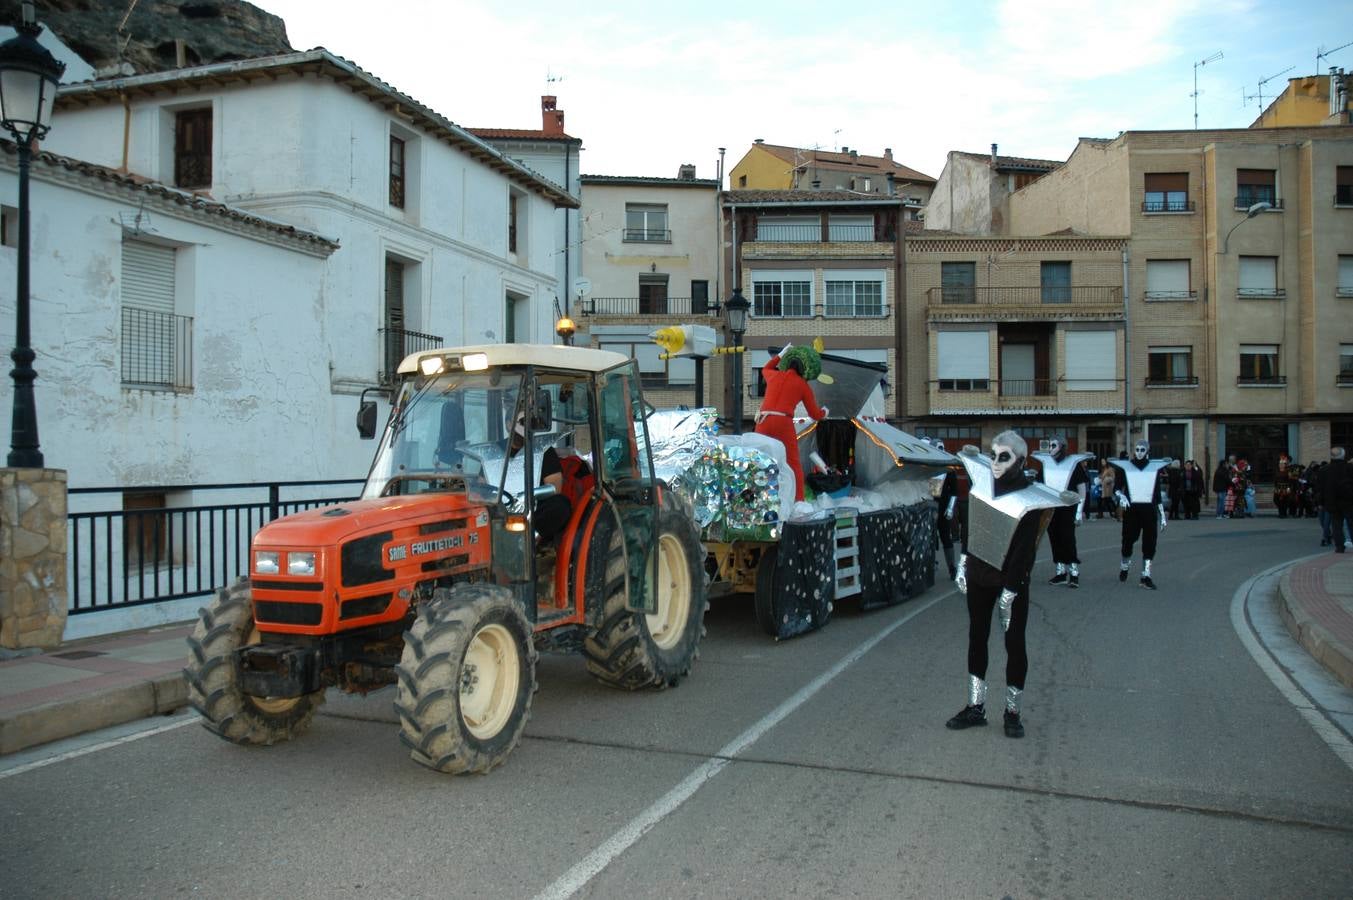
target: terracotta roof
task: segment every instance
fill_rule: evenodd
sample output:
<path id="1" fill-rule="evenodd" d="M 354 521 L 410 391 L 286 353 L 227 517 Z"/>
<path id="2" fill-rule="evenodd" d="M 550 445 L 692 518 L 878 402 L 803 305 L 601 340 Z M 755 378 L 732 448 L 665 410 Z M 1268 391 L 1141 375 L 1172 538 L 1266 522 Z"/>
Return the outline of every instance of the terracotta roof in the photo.
<path id="1" fill-rule="evenodd" d="M 72 158 L 44 151 L 33 153 L 33 162 L 102 182 L 111 186 L 149 195 L 206 215 L 219 217 L 281 235 L 312 246 L 327 254 L 339 248 L 339 241 L 215 200 L 208 196 L 172 187 L 135 174 L 123 172 Z M 9 140 L 0 140 L 0 152 L 17 158 L 17 146 Z"/>
<path id="2" fill-rule="evenodd" d="M 1033 170 L 1047 172 L 1057 168 L 1063 165 L 1063 161 L 998 155 L 996 159 L 998 169 L 1012 169 Z M 990 154 L 955 151 L 957 155 L 980 160 L 990 160 Z"/>
<path id="3" fill-rule="evenodd" d="M 937 179 L 882 156 L 872 156 L 861 154 L 853 156 L 849 153 L 775 145 L 762 142 L 752 146 L 766 150 L 794 166 L 812 166 L 822 169 L 892 173 L 903 180 L 935 183 Z"/>
<path id="4" fill-rule="evenodd" d="M 454 147 L 520 185 L 551 200 L 558 207 L 577 208 L 580 202 L 567 190 L 512 159 L 481 138 L 357 66 L 321 47 L 302 52 L 226 62 L 140 75 L 74 83 L 60 86 L 56 100 L 57 108 L 117 103 L 169 93 L 275 82 L 279 76 L 323 76 Z"/>
<path id="5" fill-rule="evenodd" d="M 623 184 L 646 185 L 669 187 L 684 187 L 717 188 L 720 182 L 715 179 L 672 178 L 651 176 L 631 176 L 584 174 L 580 176 L 582 184 Z"/>
<path id="6" fill-rule="evenodd" d="M 808 205 L 867 204 L 874 205 L 902 205 L 903 197 L 870 193 L 834 190 L 731 190 L 721 193 L 724 204 L 790 203 Z"/>
<path id="7" fill-rule="evenodd" d="M 466 127 L 466 131 L 485 140 L 523 140 L 557 142 L 571 142 L 580 143 L 582 139 L 563 134 L 547 133 L 542 130 L 495 128 Z"/>

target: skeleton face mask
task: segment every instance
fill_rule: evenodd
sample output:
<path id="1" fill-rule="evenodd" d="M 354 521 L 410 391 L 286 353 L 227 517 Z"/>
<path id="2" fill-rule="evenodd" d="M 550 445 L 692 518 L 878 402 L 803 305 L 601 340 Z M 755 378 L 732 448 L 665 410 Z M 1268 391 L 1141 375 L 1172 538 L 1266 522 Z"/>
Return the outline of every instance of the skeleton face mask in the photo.
<path id="1" fill-rule="evenodd" d="M 993 443 L 989 455 L 992 461 L 993 473 L 997 479 L 1003 478 L 1010 469 L 1020 460 L 1013 449 L 1004 445 Z"/>
<path id="2" fill-rule="evenodd" d="M 1055 458 L 1060 456 L 1063 448 L 1062 443 L 1057 437 L 1050 440 L 1048 445 L 1050 454 Z"/>
<path id="3" fill-rule="evenodd" d="M 1148 458 L 1149 450 L 1149 444 L 1144 441 L 1138 441 L 1134 447 L 1134 455 L 1137 460 L 1145 460 Z"/>

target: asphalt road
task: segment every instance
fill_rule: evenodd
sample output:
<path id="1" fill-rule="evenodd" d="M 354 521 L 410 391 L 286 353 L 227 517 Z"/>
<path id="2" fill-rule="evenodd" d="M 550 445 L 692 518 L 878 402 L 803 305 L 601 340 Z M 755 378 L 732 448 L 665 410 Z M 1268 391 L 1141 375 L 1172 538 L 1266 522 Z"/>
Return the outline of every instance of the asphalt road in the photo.
<path id="1" fill-rule="evenodd" d="M 109 735 L 85 737 L 81 753 L 46 764 L 65 746 L 29 755 L 39 766 L 0 773 L 0 895 L 7 897 L 947 897 L 1348 897 L 1353 895 L 1353 770 L 1256 664 L 1232 622 L 1233 596 L 1253 574 L 1320 549 L 1313 522 L 1268 519 L 1171 523 L 1158 552 L 1155 593 L 1116 581 L 1118 527 L 1094 520 L 1081 528 L 1082 590 L 1047 587 L 1046 547 L 1032 594 L 1025 740 L 1005 739 L 999 724 L 956 734 L 942 725 L 965 701 L 965 606 L 945 585 L 900 607 L 868 614 L 842 612 L 820 633 L 776 645 L 758 631 L 747 599 L 730 598 L 715 605 L 697 670 L 678 690 L 624 695 L 593 682 L 575 657 L 544 656 L 528 735 L 505 766 L 486 776 L 446 777 L 413 764 L 398 741 L 388 691 L 364 699 L 333 697 L 303 740 L 270 749 L 235 748 L 194 725 L 159 719 L 136 727 L 165 730 L 106 746 Z M 999 708 L 1005 662 L 997 624 L 992 638 L 992 708 Z M 1353 711 L 1353 696 L 1344 690 L 1333 702 Z"/>

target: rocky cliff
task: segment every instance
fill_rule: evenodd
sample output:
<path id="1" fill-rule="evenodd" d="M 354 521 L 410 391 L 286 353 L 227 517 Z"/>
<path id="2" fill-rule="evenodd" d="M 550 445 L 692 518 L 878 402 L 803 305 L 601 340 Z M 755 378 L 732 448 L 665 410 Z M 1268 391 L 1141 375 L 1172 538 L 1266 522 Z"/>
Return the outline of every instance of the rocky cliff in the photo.
<path id="1" fill-rule="evenodd" d="M 38 0 L 37 18 L 102 75 L 135 74 L 290 52 L 284 20 L 242 0 Z M 0 23 L 13 24 L 20 20 L 20 0 L 0 0 Z"/>

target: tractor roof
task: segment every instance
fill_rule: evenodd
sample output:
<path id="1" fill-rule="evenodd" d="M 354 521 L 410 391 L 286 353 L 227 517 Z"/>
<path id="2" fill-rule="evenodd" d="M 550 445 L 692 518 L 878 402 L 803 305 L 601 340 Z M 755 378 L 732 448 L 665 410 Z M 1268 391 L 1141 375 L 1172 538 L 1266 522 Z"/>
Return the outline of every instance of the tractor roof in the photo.
<path id="1" fill-rule="evenodd" d="M 485 353 L 490 367 L 525 365 L 590 372 L 600 372 L 630 361 L 629 357 L 613 351 L 555 345 L 504 343 L 433 349 L 412 354 L 404 359 L 398 369 L 399 374 L 411 374 L 418 371 L 419 361 L 426 357 L 462 356 L 474 353 Z"/>

